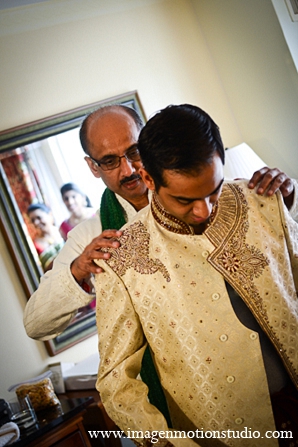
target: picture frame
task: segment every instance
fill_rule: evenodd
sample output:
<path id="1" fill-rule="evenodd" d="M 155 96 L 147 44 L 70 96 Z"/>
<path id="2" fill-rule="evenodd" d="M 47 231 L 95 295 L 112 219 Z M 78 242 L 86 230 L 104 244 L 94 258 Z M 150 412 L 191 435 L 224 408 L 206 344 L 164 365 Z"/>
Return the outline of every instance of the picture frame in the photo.
<path id="1" fill-rule="evenodd" d="M 29 301 L 31 296 L 38 287 L 42 271 L 36 260 L 36 255 L 32 250 L 32 245 L 26 231 L 26 226 L 0 160 L 0 228 L 15 267 L 26 297 Z M 146 119 L 144 111 L 137 90 L 115 96 L 58 114 L 0 132 L 0 155 L 3 156 L 6 152 L 79 127 L 86 116 L 98 108 L 108 105 L 119 104 L 134 108 L 139 114 L 145 123 Z M 71 323 L 62 334 L 53 339 L 44 342 L 49 355 L 53 356 L 71 347 L 96 333 L 96 320 L 95 311 L 87 312 L 85 316 Z"/>

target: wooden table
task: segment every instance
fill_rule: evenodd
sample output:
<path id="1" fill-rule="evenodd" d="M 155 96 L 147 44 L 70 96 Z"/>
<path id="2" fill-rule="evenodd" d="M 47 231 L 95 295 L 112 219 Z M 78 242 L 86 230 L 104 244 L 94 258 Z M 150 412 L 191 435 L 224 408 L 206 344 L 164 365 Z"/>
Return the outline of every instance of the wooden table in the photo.
<path id="1" fill-rule="evenodd" d="M 51 409 L 37 413 L 38 421 L 37 425 L 23 434 L 19 440 L 12 445 L 15 447 L 50 447 L 54 445 L 57 447 L 92 447 L 89 437 L 86 432 L 83 422 L 85 411 L 94 401 L 93 397 L 85 397 L 81 398 L 60 399 L 61 406 L 53 407 Z"/>
<path id="2" fill-rule="evenodd" d="M 109 431 L 120 430 L 115 424 L 109 417 L 104 408 L 99 395 L 98 391 L 95 389 L 89 389 L 87 390 L 75 390 L 71 391 L 69 390 L 64 394 L 58 395 L 59 399 L 64 398 L 79 398 L 88 396 L 92 396 L 94 400 L 92 404 L 88 406 L 87 410 L 83 417 L 83 423 L 86 431 L 100 430 Z M 111 434 L 110 438 L 100 439 L 93 439 L 89 438 L 92 447 L 122 447 L 120 439 L 115 437 Z"/>

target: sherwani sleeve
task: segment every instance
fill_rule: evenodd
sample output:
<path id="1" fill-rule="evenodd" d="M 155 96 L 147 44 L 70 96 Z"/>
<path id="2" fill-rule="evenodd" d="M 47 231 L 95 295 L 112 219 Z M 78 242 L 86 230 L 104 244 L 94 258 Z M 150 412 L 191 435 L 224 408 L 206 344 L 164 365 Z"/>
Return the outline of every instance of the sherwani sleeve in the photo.
<path id="1" fill-rule="evenodd" d="M 100 366 L 98 375 L 97 388 L 100 393 L 101 399 L 107 412 L 111 418 L 129 437 L 134 432 L 139 432 L 136 442 L 146 445 L 146 439 L 140 436 L 156 431 L 170 431 L 164 417 L 155 406 L 151 405 L 148 400 L 148 387 L 140 380 L 136 378 L 140 372 L 142 359 L 147 344 L 140 321 L 136 313 L 129 293 L 121 279 L 111 270 L 109 266 L 105 265 L 105 273 L 97 276 L 95 280 L 97 307 L 97 322 L 99 337 Z M 175 446 L 199 446 L 190 439 L 168 439 Z M 164 445 L 164 438 L 162 443 L 156 443 L 155 446 Z M 101 277 L 105 275 L 105 280 Z"/>
<path id="2" fill-rule="evenodd" d="M 68 239 L 60 252 L 54 261 L 53 268 L 43 275 L 38 288 L 30 298 L 26 305 L 24 313 L 24 325 L 28 336 L 38 340 L 48 340 L 53 338 L 62 333 L 76 314 L 79 308 L 83 307 L 89 304 L 95 297 L 94 293 L 86 293 L 75 280 L 70 270 L 71 264 L 75 258 L 79 256 L 94 237 L 98 236 L 102 232 L 99 218 L 93 218 L 75 227 L 68 235 Z"/>
<path id="3" fill-rule="evenodd" d="M 294 184 L 294 197 L 293 204 L 289 211 L 292 218 L 297 222 L 298 222 L 298 181 L 293 179 L 292 180 Z"/>
<path id="4" fill-rule="evenodd" d="M 289 212 L 283 203 L 283 199 L 279 193 L 278 197 L 281 216 L 282 223 L 284 228 L 284 233 L 291 264 L 292 269 L 291 273 L 292 273 L 297 295 L 298 297 L 298 220 L 297 215 L 295 221 L 291 209 Z M 296 197 L 296 201 L 293 205 L 294 208 L 298 209 L 298 199 L 297 190 L 295 190 Z"/>

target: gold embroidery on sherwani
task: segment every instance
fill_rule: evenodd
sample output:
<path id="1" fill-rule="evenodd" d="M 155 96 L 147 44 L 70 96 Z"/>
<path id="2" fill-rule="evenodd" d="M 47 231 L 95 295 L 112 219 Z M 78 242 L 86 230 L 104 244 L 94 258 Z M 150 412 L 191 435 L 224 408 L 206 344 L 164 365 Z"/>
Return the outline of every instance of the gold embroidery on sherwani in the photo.
<path id="1" fill-rule="evenodd" d="M 111 249 L 107 250 L 111 253 L 110 259 L 106 260 L 107 263 L 120 277 L 124 275 L 128 269 L 132 268 L 137 272 L 141 274 L 153 274 L 159 271 L 168 282 L 170 281 L 170 276 L 166 268 L 158 258 L 153 259 L 149 257 L 149 248 L 150 236 L 146 228 L 143 223 L 137 221 L 123 231 L 123 233 L 119 240 L 121 245 L 121 249 Z"/>
<path id="2" fill-rule="evenodd" d="M 266 316 L 266 311 L 263 306 L 263 303 L 257 288 L 254 283 L 254 279 L 260 276 L 267 265 L 269 265 L 269 261 L 257 247 L 246 243 L 246 235 L 249 227 L 248 220 L 248 204 L 239 186 L 234 184 L 227 184 L 223 189 L 221 199 L 218 203 L 219 212 L 215 216 L 212 225 L 206 229 L 205 234 L 209 239 L 217 248 L 213 251 L 208 260 L 214 267 L 224 275 L 239 293 L 244 291 L 248 293 L 258 311 L 262 314 L 263 318 Z"/>
<path id="3" fill-rule="evenodd" d="M 180 234 L 184 234 L 195 235 L 193 227 L 185 223 L 172 215 L 166 211 L 160 203 L 156 194 L 153 194 L 151 204 L 151 211 L 154 218 L 162 227 L 173 233 Z M 217 212 L 217 201 L 214 205 L 210 216 L 208 226 L 212 222 Z M 177 269 L 179 266 L 177 263 Z"/>
<path id="4" fill-rule="evenodd" d="M 254 283 L 254 279 L 259 277 L 262 273 L 264 269 L 270 262 L 257 247 L 246 243 L 246 235 L 249 226 L 248 221 L 248 205 L 244 195 L 240 187 L 235 184 L 228 184 L 223 187 L 221 196 L 219 200 L 216 204 L 210 217 L 210 226 L 205 230 L 205 234 L 216 248 L 209 257 L 208 261 L 229 280 L 238 293 L 245 291 L 247 298 L 253 298 L 253 302 L 248 304 L 250 308 L 256 312 L 261 313 L 263 318 L 267 319 L 267 315 L 261 298 L 257 288 Z M 181 234 L 194 234 L 192 227 L 186 224 L 170 214 L 165 210 L 159 202 L 155 193 L 151 203 L 151 208 L 153 216 L 160 225 L 171 232 Z"/>
<path id="5" fill-rule="evenodd" d="M 153 194 L 151 205 L 152 214 L 155 220 L 164 228 L 174 233 L 181 234 L 194 234 L 193 228 L 170 214 L 165 210 L 158 200 L 156 194 Z"/>
<path id="6" fill-rule="evenodd" d="M 296 384 L 296 373 L 293 374 L 293 366 L 289 356 L 290 352 L 285 352 L 282 342 L 278 339 L 270 321 L 267 311 L 254 280 L 262 275 L 265 268 L 269 265 L 269 261 L 257 247 L 250 245 L 246 243 L 246 235 L 249 227 L 248 218 L 248 204 L 240 187 L 235 184 L 226 184 L 223 189 L 218 205 L 219 211 L 215 216 L 211 226 L 206 229 L 205 234 L 216 248 L 208 258 L 208 262 L 218 271 L 224 276 L 224 277 L 240 295 L 257 320 L 260 326 L 267 334 L 281 356 L 290 375 Z"/>

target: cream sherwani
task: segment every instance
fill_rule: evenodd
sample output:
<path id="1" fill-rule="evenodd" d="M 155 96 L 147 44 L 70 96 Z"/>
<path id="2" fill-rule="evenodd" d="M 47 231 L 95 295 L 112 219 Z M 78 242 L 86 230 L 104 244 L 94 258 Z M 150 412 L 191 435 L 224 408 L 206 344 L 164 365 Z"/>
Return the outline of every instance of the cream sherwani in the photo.
<path id="1" fill-rule="evenodd" d="M 241 431 L 246 427 L 260 432 L 264 439 L 221 439 L 221 444 L 214 439 L 196 439 L 197 444 L 204 446 L 219 445 L 277 447 L 277 439 L 265 439 L 265 432 L 275 428 L 258 333 L 249 329 L 239 321 L 232 307 L 225 284 L 225 280 L 238 292 L 278 351 L 294 384 L 298 386 L 298 307 L 297 298 L 298 276 L 298 225 L 289 215 L 279 194 L 271 198 L 260 197 L 247 188 L 245 182 L 233 182 L 225 185 L 210 225 L 202 235 L 193 235 L 192 228 L 169 215 L 153 198 L 152 205 L 141 211 L 133 221 L 125 226 L 120 249 L 111 250 L 112 256 L 108 263 L 97 262 L 105 268 L 105 274 L 97 275 L 95 282 L 98 312 L 97 317 L 101 363 L 98 376 L 97 387 L 109 416 L 124 430 L 168 430 L 167 424 L 161 413 L 147 401 L 147 386 L 136 378 L 139 372 L 143 353 L 147 342 L 151 348 L 158 373 L 167 398 L 174 430 Z M 193 440 L 169 440 L 175 445 L 193 445 Z"/>

